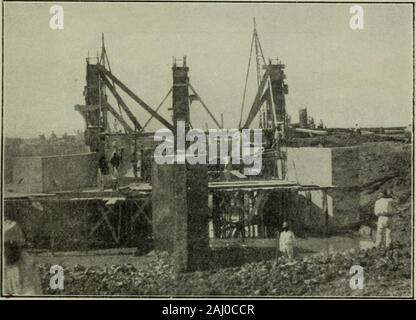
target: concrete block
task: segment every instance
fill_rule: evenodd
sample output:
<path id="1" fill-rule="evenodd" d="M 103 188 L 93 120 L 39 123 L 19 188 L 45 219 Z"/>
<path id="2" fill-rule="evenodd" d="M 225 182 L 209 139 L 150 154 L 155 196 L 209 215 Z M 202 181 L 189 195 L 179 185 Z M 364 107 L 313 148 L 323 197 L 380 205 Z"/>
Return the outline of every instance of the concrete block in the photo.
<path id="1" fill-rule="evenodd" d="M 327 148 L 288 148 L 287 163 L 288 179 L 304 184 L 315 184 L 321 186 L 335 186 L 336 188 L 328 192 L 328 198 L 329 228 L 335 229 L 359 224 L 362 207 L 370 201 L 362 191 L 360 186 L 389 177 L 403 176 L 402 167 L 396 164 L 409 162 L 410 152 L 406 152 L 402 144 L 382 142 L 384 143 L 369 143 L 351 147 Z M 309 194 L 313 210 L 307 209 L 309 199 L 304 195 L 300 195 L 303 200 L 299 200 L 300 206 L 304 206 L 303 213 L 309 221 L 305 221 L 305 225 L 318 227 L 323 223 L 319 213 L 320 203 L 318 191 L 314 191 Z"/>
<path id="2" fill-rule="evenodd" d="M 358 223 L 360 218 L 359 201 L 359 193 L 349 190 L 348 187 L 360 185 L 360 169 L 362 166 L 360 159 L 360 153 L 358 147 L 346 147 L 344 148 L 289 148 L 287 157 L 288 177 L 289 180 L 297 181 L 303 185 L 314 184 L 322 187 L 333 186 L 337 188 L 328 192 L 328 229 L 335 229 L 351 225 Z M 301 192 L 298 199 L 303 222 L 311 230 L 320 232 L 325 230 L 326 226 L 325 214 L 323 210 L 322 191 L 317 190 L 309 192 Z"/>
<path id="3" fill-rule="evenodd" d="M 176 271 L 188 271 L 203 268 L 206 263 L 206 256 L 209 252 L 208 223 L 208 180 L 207 167 L 203 165 L 159 165 L 154 162 L 152 181 L 152 220 L 155 245 L 155 249 L 172 252 L 175 262 Z"/>
<path id="4" fill-rule="evenodd" d="M 203 165 L 189 165 L 187 171 L 187 194 L 188 218 L 188 245 L 188 270 L 204 269 L 206 267 L 209 256 L 209 219 L 208 196 L 208 173 L 207 166 Z"/>
<path id="5" fill-rule="evenodd" d="M 61 156 L 57 156 L 43 157 L 42 161 L 43 183 L 43 188 L 44 192 L 64 190 L 73 190 L 96 185 L 97 177 L 97 171 L 98 165 L 96 153 L 86 153 L 84 154 L 77 154 Z"/>
<path id="6" fill-rule="evenodd" d="M 307 185 L 332 186 L 332 154 L 330 148 L 316 148 L 308 147 L 306 148 L 287 148 L 287 178 L 291 181 L 296 181 L 303 185 Z"/>
<path id="7" fill-rule="evenodd" d="M 175 217 L 172 213 L 174 209 L 174 165 L 158 165 L 154 163 L 152 169 L 152 223 L 154 238 L 155 249 L 165 251 L 173 252 L 174 234 Z"/>
<path id="8" fill-rule="evenodd" d="M 14 157 L 13 172 L 13 184 L 12 188 L 15 192 L 22 193 L 40 193 L 44 192 L 43 187 L 42 157 Z"/>
<path id="9" fill-rule="evenodd" d="M 5 157 L 4 160 L 4 182 L 5 184 L 9 184 L 13 183 L 13 172 L 14 158 L 9 157 Z"/>
<path id="10" fill-rule="evenodd" d="M 14 158 L 13 171 L 13 184 L 12 188 L 15 192 L 24 193 L 38 193 L 69 190 L 75 190 L 75 189 L 95 186 L 97 181 L 97 175 L 98 161 L 96 153 L 84 153 L 82 154 L 62 155 L 50 156 L 18 157 Z"/>

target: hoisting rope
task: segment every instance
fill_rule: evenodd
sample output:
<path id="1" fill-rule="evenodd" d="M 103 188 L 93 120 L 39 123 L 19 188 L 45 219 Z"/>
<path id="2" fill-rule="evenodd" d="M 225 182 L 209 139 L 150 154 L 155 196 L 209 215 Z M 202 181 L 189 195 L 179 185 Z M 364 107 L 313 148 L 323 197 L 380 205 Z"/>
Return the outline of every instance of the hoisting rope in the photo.
<path id="1" fill-rule="evenodd" d="M 111 68 L 109 59 L 105 48 L 104 39 L 104 34 L 102 34 L 102 51 L 101 56 L 100 63 L 103 64 L 104 68 L 106 67 L 105 65 L 107 62 L 108 69 L 111 73 Z M 124 120 L 123 115 L 123 114 L 120 103 L 119 103 L 118 99 L 116 99 L 121 119 Z M 112 84 L 115 91 L 116 91 L 116 86 L 113 80 L 111 79 Z M 127 133 L 125 128 L 123 126 L 123 128 L 126 134 Z"/>
<path id="2" fill-rule="evenodd" d="M 155 112 L 158 112 L 160 108 L 161 108 L 163 104 L 166 100 L 172 91 L 172 88 L 170 88 L 170 90 L 168 92 L 162 100 L 158 107 L 156 108 Z M 140 132 L 143 132 L 146 127 L 150 122 L 153 118 L 153 115 L 151 115 L 151 116 L 147 121 L 142 128 Z"/>
<path id="3" fill-rule="evenodd" d="M 240 114 L 239 127 L 241 130 L 241 125 L 244 108 L 248 81 L 252 55 L 253 55 L 253 47 L 255 47 L 256 58 L 256 62 L 257 80 L 258 88 L 260 85 L 261 80 L 261 76 L 260 57 L 263 62 L 264 66 L 266 63 L 263 52 L 257 32 L 256 27 L 256 23 L 255 18 L 253 19 L 254 25 L 253 35 L 252 39 L 249 58 L 247 70 L 245 83 L 243 95 L 242 104 Z M 262 115 L 260 111 L 260 113 L 260 123 Z"/>
<path id="4" fill-rule="evenodd" d="M 200 102 L 203 107 L 207 112 L 213 121 L 214 121 L 218 128 L 222 129 L 222 125 L 219 123 L 211 112 L 208 107 L 197 92 L 196 91 L 191 84 L 192 83 L 188 83 L 188 86 L 196 97 L 199 102 Z"/>
<path id="5" fill-rule="evenodd" d="M 263 52 L 258 34 L 256 28 L 256 23 L 254 18 L 254 28 L 253 35 L 255 39 L 256 64 L 257 74 L 257 80 L 258 86 L 260 86 L 261 78 L 261 61 L 262 59 L 264 65 L 266 64 Z M 260 125 L 261 127 L 265 127 L 267 126 L 266 119 L 267 113 L 265 113 L 265 108 L 263 105 L 260 112 L 259 120 L 260 118 Z"/>

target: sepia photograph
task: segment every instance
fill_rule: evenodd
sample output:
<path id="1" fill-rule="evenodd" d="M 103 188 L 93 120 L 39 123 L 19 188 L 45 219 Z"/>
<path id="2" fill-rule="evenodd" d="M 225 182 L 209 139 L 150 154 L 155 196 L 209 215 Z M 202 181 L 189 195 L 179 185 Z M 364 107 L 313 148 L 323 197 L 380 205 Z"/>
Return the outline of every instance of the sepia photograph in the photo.
<path id="1" fill-rule="evenodd" d="M 414 298 L 413 132 L 414 94 L 414 4 L 373 2 L 210 2 L 2 1 L 2 191 L 2 245 L 1 284 L 2 299 L 40 298 L 45 299 L 125 298 L 144 299 L 310 299 Z M 218 316 L 255 314 L 254 305 L 224 302 L 222 306 L 179 307 L 166 302 L 159 314 L 193 317 L 204 314 Z"/>

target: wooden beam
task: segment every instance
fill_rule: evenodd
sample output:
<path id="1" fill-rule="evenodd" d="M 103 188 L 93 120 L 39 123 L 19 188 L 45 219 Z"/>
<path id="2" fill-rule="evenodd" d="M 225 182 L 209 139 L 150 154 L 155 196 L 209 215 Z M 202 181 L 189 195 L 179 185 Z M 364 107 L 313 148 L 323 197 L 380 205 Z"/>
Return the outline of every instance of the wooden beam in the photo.
<path id="1" fill-rule="evenodd" d="M 160 111 L 159 110 L 162 106 L 165 101 L 172 92 L 172 88 L 170 88 L 170 90 L 168 92 L 155 111 L 156 112 Z M 142 129 L 143 132 L 144 130 L 153 118 L 153 115 L 151 115 L 151 117 L 147 120 Z"/>
<path id="2" fill-rule="evenodd" d="M 74 108 L 76 111 L 83 112 L 95 111 L 100 109 L 100 106 L 98 105 L 75 105 Z M 101 108 L 105 110 L 105 107 L 104 106 Z"/>
<path id="3" fill-rule="evenodd" d="M 328 204 L 328 200 L 327 191 L 326 190 L 322 190 L 322 207 L 325 217 L 325 234 L 328 238 L 329 232 L 329 219 Z"/>
<path id="4" fill-rule="evenodd" d="M 116 110 L 107 102 L 106 101 L 105 106 L 107 109 L 113 116 L 115 118 L 118 120 L 125 130 L 126 132 L 131 133 L 134 131 L 126 122 Z"/>
<path id="5" fill-rule="evenodd" d="M 296 132 L 307 133 L 311 135 L 319 135 L 324 136 L 328 135 L 328 131 L 322 130 L 309 129 L 299 128 L 295 128 L 295 130 Z"/>
<path id="6" fill-rule="evenodd" d="M 262 100 L 263 92 L 269 76 L 269 72 L 266 70 L 264 74 L 253 103 L 246 121 L 242 128 L 249 128 L 249 127 L 260 109 Z"/>
<path id="7" fill-rule="evenodd" d="M 267 88 L 264 93 L 262 97 L 261 98 L 260 102 L 260 106 L 264 104 L 270 97 L 270 90 L 271 89 Z"/>
<path id="8" fill-rule="evenodd" d="M 159 114 L 148 105 L 136 95 L 128 88 L 117 78 L 110 72 L 100 65 L 97 65 L 98 68 L 103 75 L 107 76 L 116 84 L 126 93 L 136 102 L 141 106 L 149 113 L 152 115 L 167 128 L 173 131 L 174 131 L 174 127 L 166 120 Z M 101 77 L 104 78 L 106 77 Z"/>
<path id="9" fill-rule="evenodd" d="M 197 97 L 201 104 L 207 112 L 218 127 L 218 128 L 222 129 L 222 126 L 216 119 L 202 99 L 195 90 L 189 82 L 189 86 L 192 91 Z"/>
<path id="10" fill-rule="evenodd" d="M 139 131 L 142 127 L 136 118 L 127 106 L 121 97 L 117 92 L 115 88 L 106 77 L 106 76 L 101 75 L 101 78 L 104 83 L 109 89 L 119 104 L 123 109 L 126 113 L 127 115 L 134 124 Z"/>

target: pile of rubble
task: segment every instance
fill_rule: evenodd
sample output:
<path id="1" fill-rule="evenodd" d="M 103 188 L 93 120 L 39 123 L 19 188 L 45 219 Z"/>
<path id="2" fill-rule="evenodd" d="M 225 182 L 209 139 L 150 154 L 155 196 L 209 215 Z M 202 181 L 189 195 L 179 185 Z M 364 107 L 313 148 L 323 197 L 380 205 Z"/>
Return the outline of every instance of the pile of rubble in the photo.
<path id="1" fill-rule="evenodd" d="M 152 261 L 144 268 L 131 265 L 114 265 L 110 267 L 87 267 L 77 266 L 69 270 L 65 269 L 65 290 L 50 290 L 49 285 L 49 266 L 43 264 L 41 271 L 45 293 L 50 294 L 81 295 L 159 295 L 166 296 L 185 295 L 210 296 L 221 295 L 244 296 L 312 296 L 335 295 L 344 296 L 357 295 L 402 296 L 411 294 L 411 248 L 395 243 L 390 249 L 374 249 L 331 254 L 317 254 L 293 261 L 289 261 L 282 257 L 275 260 L 251 263 L 237 267 L 187 273 L 176 275 L 173 270 L 170 256 L 166 253 L 152 253 Z M 364 290 L 353 290 L 350 286 L 351 275 L 350 270 L 353 265 L 358 265 L 364 268 Z"/>

